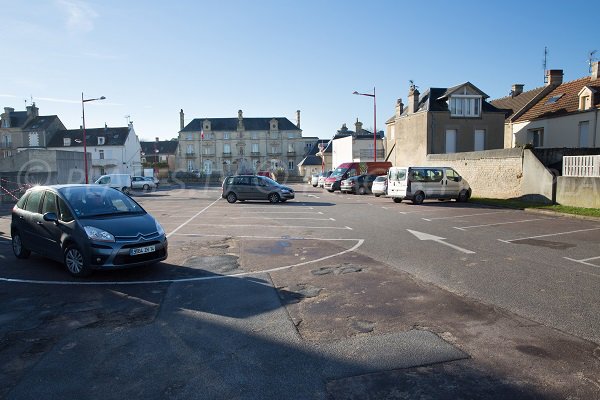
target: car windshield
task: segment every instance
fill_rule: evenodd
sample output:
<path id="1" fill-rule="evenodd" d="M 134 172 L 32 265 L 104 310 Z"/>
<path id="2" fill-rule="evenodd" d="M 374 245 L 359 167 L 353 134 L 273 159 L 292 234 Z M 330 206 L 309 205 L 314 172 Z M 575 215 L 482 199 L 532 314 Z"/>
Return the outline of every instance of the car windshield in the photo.
<path id="1" fill-rule="evenodd" d="M 330 177 L 340 177 L 344 175 L 348 169 L 349 168 L 337 168 L 331 173 Z"/>
<path id="2" fill-rule="evenodd" d="M 64 197 L 76 216 L 80 218 L 86 218 L 110 215 L 129 214 L 144 214 L 145 210 L 137 203 L 129 197 L 117 190 L 111 188 L 89 185 L 91 186 L 64 187 L 59 190 Z"/>
<path id="3" fill-rule="evenodd" d="M 375 180 L 375 182 L 382 182 L 386 181 L 387 177 L 385 176 L 378 176 Z"/>

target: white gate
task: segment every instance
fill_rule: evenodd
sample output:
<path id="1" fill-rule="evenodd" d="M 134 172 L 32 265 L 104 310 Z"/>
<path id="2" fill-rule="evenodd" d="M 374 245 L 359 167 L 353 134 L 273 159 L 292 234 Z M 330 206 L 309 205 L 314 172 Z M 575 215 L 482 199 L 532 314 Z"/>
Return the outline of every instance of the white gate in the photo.
<path id="1" fill-rule="evenodd" d="M 563 156 L 563 176 L 576 177 L 600 177 L 600 155 L 591 155 L 587 156 Z"/>

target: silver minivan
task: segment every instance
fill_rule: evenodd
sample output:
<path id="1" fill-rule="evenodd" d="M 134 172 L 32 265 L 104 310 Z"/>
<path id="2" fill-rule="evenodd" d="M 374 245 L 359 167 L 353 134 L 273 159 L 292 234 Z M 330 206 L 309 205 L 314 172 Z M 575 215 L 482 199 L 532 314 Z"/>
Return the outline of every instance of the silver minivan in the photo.
<path id="1" fill-rule="evenodd" d="M 420 204 L 426 199 L 455 199 L 460 202 L 467 202 L 471 195 L 471 189 L 467 181 L 460 176 L 455 170 L 449 167 L 391 167 L 388 171 L 388 190 L 387 197 L 391 197 L 394 201 L 398 203 L 405 199 L 409 199 L 415 204 Z"/>

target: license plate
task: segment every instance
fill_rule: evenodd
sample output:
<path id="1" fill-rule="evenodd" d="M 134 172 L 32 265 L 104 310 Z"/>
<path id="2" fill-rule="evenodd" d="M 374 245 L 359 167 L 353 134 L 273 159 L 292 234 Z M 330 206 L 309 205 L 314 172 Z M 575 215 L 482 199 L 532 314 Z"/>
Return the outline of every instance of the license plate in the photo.
<path id="1" fill-rule="evenodd" d="M 130 255 L 136 255 L 149 253 L 155 251 L 155 246 L 153 245 L 149 246 L 145 246 L 145 247 L 134 248 L 130 249 Z"/>

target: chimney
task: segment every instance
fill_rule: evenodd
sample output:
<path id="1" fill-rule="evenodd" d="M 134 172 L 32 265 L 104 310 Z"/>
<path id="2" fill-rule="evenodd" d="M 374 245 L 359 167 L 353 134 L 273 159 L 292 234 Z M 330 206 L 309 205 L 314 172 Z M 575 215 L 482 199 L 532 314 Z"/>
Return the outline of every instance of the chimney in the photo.
<path id="1" fill-rule="evenodd" d="M 363 129 L 362 127 L 363 125 L 360 121 L 359 123 L 358 117 L 355 124 L 355 129 L 356 135 L 360 135 Z"/>
<path id="2" fill-rule="evenodd" d="M 398 100 L 397 98 L 396 109 L 396 117 L 400 117 L 404 110 L 404 105 L 401 98 L 399 98 Z"/>
<path id="3" fill-rule="evenodd" d="M 591 66 L 592 71 L 591 72 L 591 81 L 600 79 L 600 71 L 599 73 L 600 65 L 600 61 L 595 61 L 597 62 L 593 62 Z"/>
<path id="4" fill-rule="evenodd" d="M 35 103 L 34 103 L 30 106 L 28 106 L 26 107 L 27 113 L 28 118 L 33 118 L 38 117 L 39 113 L 39 109 L 35 106 Z"/>
<path id="5" fill-rule="evenodd" d="M 183 109 L 180 109 L 180 130 L 183 130 L 184 126 L 184 113 Z"/>
<path id="6" fill-rule="evenodd" d="M 238 110 L 238 126 L 237 128 L 239 131 L 243 131 L 244 130 L 243 121 L 243 114 L 242 110 Z"/>
<path id="7" fill-rule="evenodd" d="M 159 142 L 159 137 L 155 137 L 155 141 L 158 142 Z"/>
<path id="8" fill-rule="evenodd" d="M 414 84 L 411 84 L 409 89 L 408 98 L 408 110 L 407 110 L 409 114 L 415 113 L 417 111 L 419 102 L 419 97 L 420 93 Z"/>
<path id="9" fill-rule="evenodd" d="M 523 93 L 524 84 L 514 84 L 513 83 L 512 88 L 510 93 L 513 98 Z"/>
<path id="10" fill-rule="evenodd" d="M 297 110 L 296 113 L 296 124 L 297 128 L 301 129 L 300 128 L 300 110 Z"/>
<path id="11" fill-rule="evenodd" d="M 563 80 L 563 70 L 548 70 L 546 71 L 546 75 L 547 81 L 546 86 L 558 86 L 562 84 Z"/>

